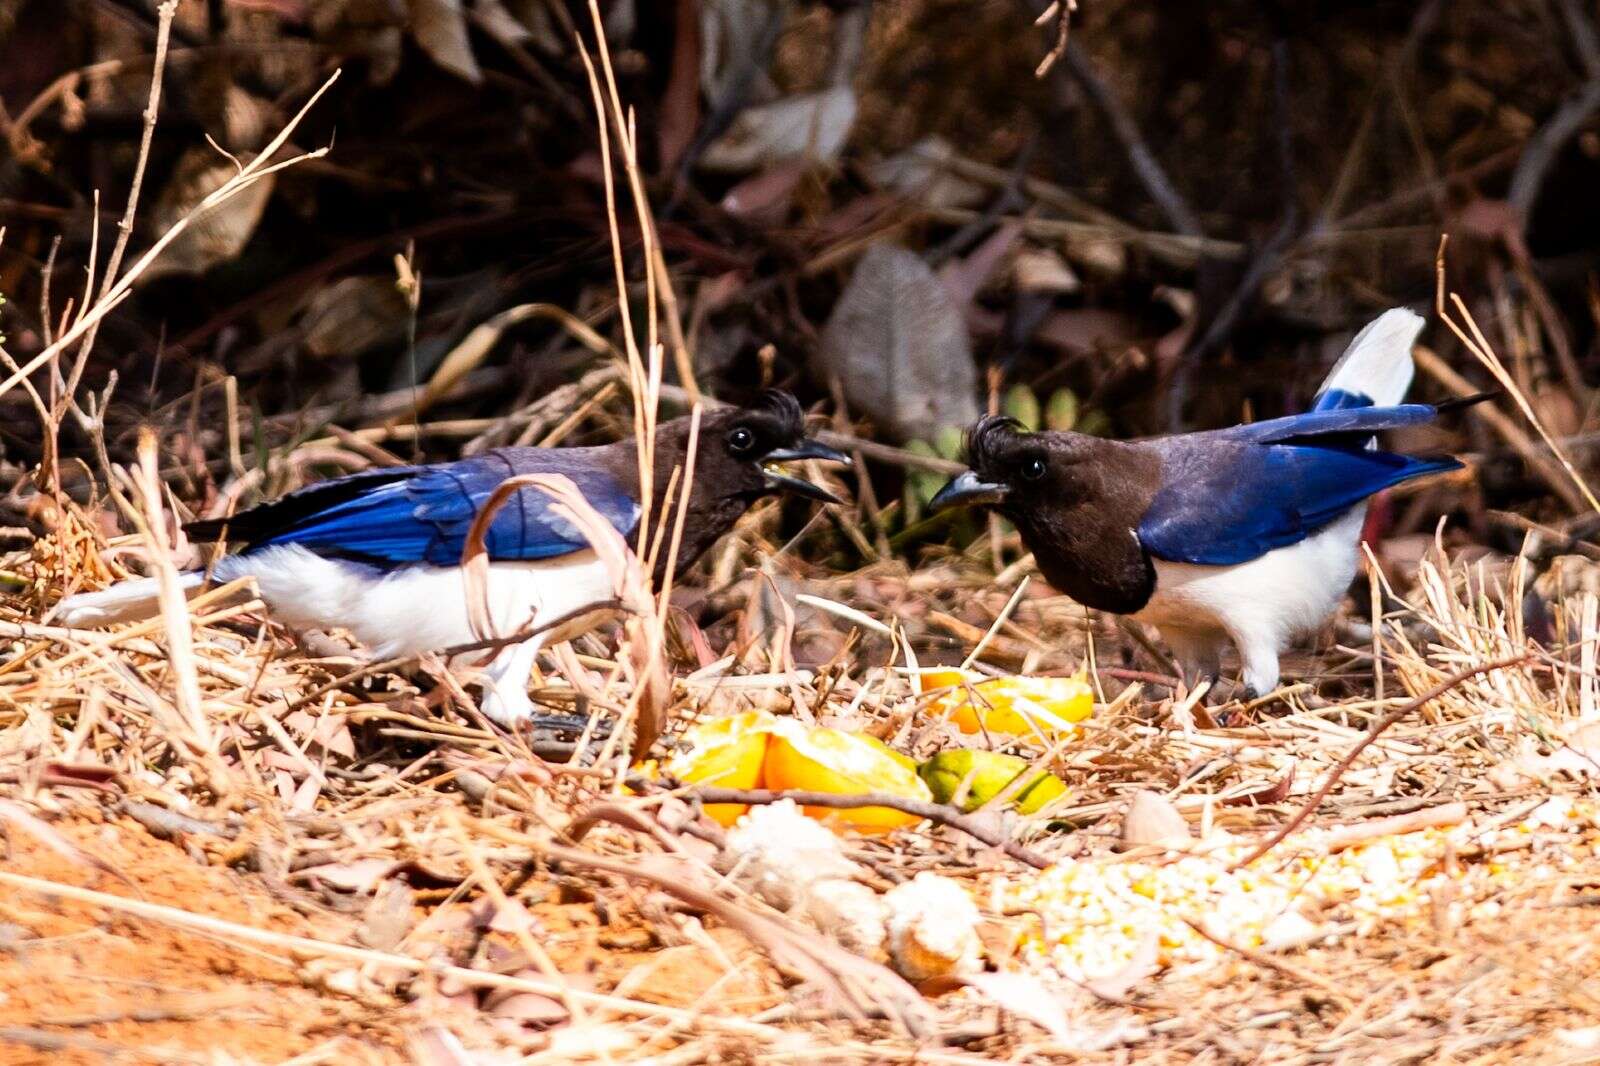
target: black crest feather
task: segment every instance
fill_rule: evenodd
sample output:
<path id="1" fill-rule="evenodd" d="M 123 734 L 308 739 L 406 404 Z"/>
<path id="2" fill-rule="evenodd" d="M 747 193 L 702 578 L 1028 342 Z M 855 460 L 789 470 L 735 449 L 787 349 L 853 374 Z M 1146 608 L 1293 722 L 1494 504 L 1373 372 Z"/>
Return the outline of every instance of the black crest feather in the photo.
<path id="1" fill-rule="evenodd" d="M 794 427 L 798 431 L 803 429 L 804 417 L 803 409 L 796 398 L 790 392 L 779 389 L 768 389 L 761 392 L 752 403 L 750 407 L 769 411 L 783 424 Z"/>
<path id="2" fill-rule="evenodd" d="M 1023 424 L 1013 417 L 1002 415 L 988 415 L 978 420 L 967 433 L 965 444 L 969 465 L 977 469 L 982 469 L 992 464 L 998 457 L 998 450 L 1003 439 L 1017 436 L 1024 431 Z"/>

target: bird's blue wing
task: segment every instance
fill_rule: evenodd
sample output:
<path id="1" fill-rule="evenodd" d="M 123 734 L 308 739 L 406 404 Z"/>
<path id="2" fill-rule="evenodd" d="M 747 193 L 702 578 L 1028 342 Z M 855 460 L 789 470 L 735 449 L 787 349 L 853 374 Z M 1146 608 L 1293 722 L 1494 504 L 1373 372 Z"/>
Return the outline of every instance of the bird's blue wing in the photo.
<path id="1" fill-rule="evenodd" d="M 1374 402 L 1371 396 L 1361 392 L 1355 392 L 1335 387 L 1321 392 L 1314 398 L 1310 410 L 1314 412 L 1374 406 Z"/>
<path id="2" fill-rule="evenodd" d="M 1406 404 L 1387 407 L 1373 407 L 1368 405 L 1327 407 L 1300 414 L 1232 427 L 1209 434 L 1215 439 L 1263 444 L 1305 441 L 1355 434 L 1367 437 L 1379 431 L 1427 423 L 1437 415 L 1437 408 L 1427 404 Z M 1340 392 L 1334 402 L 1344 403 L 1353 395 Z"/>
<path id="3" fill-rule="evenodd" d="M 451 463 L 413 468 L 406 477 L 379 483 L 297 519 L 293 524 L 251 544 L 252 548 L 293 543 L 321 553 L 355 557 L 393 564 L 420 562 L 449 566 L 460 561 L 472 522 L 495 489 L 511 476 L 533 473 L 561 474 L 571 479 L 593 508 L 624 536 L 631 534 L 639 518 L 640 504 L 613 474 L 586 455 L 587 449 L 518 449 L 486 454 Z M 555 512 L 549 497 L 535 487 L 519 488 L 496 513 L 488 528 L 484 545 L 493 560 L 533 560 L 556 557 L 586 548 L 589 543 L 578 528 Z"/>
<path id="4" fill-rule="evenodd" d="M 1206 442 L 1178 443 L 1164 459 L 1164 486 L 1153 499 L 1136 532 L 1146 551 L 1163 560 L 1208 565 L 1230 565 L 1246 562 L 1272 550 L 1297 543 L 1382 489 L 1416 477 L 1460 468 L 1455 459 L 1420 459 L 1361 447 L 1216 441 Z M 1378 427 L 1346 426 L 1329 432 L 1346 434 Z M 1347 410 L 1328 414 L 1354 414 Z"/>

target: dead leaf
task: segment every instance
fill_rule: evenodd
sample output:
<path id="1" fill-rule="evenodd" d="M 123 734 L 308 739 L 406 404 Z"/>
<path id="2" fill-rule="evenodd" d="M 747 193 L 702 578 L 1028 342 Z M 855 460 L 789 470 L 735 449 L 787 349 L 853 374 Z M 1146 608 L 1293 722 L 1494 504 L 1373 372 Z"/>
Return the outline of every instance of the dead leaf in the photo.
<path id="1" fill-rule="evenodd" d="M 1145 336 L 1138 322 L 1122 312 L 1093 308 L 1058 309 L 1045 317 L 1035 334 L 1035 339 L 1041 343 L 1048 344 L 1074 355 L 1086 356 L 1109 350 L 1114 352 L 1138 343 Z"/>
<path id="2" fill-rule="evenodd" d="M 830 317 L 817 350 L 818 370 L 824 378 L 837 377 L 851 406 L 872 417 L 881 430 L 900 439 L 933 439 L 941 427 L 966 426 L 978 417 L 977 377 L 963 316 L 948 292 L 920 257 L 903 248 L 880 243 L 865 252 Z"/>
<path id="3" fill-rule="evenodd" d="M 547 1028 L 570 1021 L 570 1014 L 562 1000 L 557 996 L 514 989 L 493 988 L 486 991 L 483 997 L 482 1009 L 497 1016 L 537 1028 Z M 525 967 L 514 972 L 512 976 L 540 981 L 548 980 L 549 975 L 541 970 Z M 587 982 L 579 975 L 573 975 L 572 988 L 587 988 Z"/>
<path id="4" fill-rule="evenodd" d="M 743 109 L 725 133 L 709 145 L 698 162 L 703 169 L 722 172 L 742 172 L 797 158 L 831 162 L 837 157 L 852 129 L 859 108 L 854 90 L 847 86 L 834 86 L 819 92 L 787 97 L 769 104 Z"/>
<path id="5" fill-rule="evenodd" d="M 396 880 L 386 879 L 379 885 L 363 914 L 363 922 L 356 935 L 361 943 L 376 950 L 391 951 L 397 948 L 411 931 L 414 925 L 412 912 L 414 893 L 408 886 Z"/>
<path id="6" fill-rule="evenodd" d="M 514 1021 L 526 1026 L 542 1029 L 565 1023 L 571 1018 L 565 1006 L 555 997 L 533 992 L 515 992 L 489 1008 L 494 1015 Z"/>
<path id="7" fill-rule="evenodd" d="M 1451 231 L 1464 234 L 1470 238 L 1489 241 L 1502 241 L 1514 251 L 1522 248 L 1522 235 L 1525 222 L 1518 210 L 1505 200 L 1475 197 L 1452 213 L 1449 220 Z"/>
<path id="8" fill-rule="evenodd" d="M 744 218 L 777 223 L 787 213 L 795 190 L 811 164 L 804 159 L 789 161 L 775 165 L 741 181 L 724 195 L 721 205 L 729 214 Z"/>
<path id="9" fill-rule="evenodd" d="M 487 782 L 496 782 L 508 777 L 519 778 L 540 787 L 548 787 L 555 779 L 547 764 L 535 757 L 531 759 L 491 760 L 478 758 L 459 751 L 445 752 L 444 760 L 449 766 L 459 771 L 469 771 L 479 773 Z"/>
<path id="10" fill-rule="evenodd" d="M 473 9 L 475 18 L 483 29 L 498 41 L 520 44 L 531 40 L 534 36 L 532 30 L 509 11 L 500 0 L 476 0 Z"/>
<path id="11" fill-rule="evenodd" d="M 470 46 L 461 0 L 409 0 L 410 30 L 418 45 L 442 68 L 475 85 L 482 84 L 482 74 Z"/>
<path id="12" fill-rule="evenodd" d="M 1037 1024 L 1059 1042 L 1070 1045 L 1076 1040 L 1061 996 L 1052 990 L 1038 977 L 1029 973 L 1002 973 L 971 974 L 962 979 L 965 985 L 977 991 L 1003 1010 Z"/>
<path id="13" fill-rule="evenodd" d="M 109 767 L 90 763 L 69 763 L 56 760 L 48 760 L 37 778 L 38 785 L 46 787 L 82 787 L 115 794 L 118 790 L 114 785 L 118 773 Z M 17 769 L 5 768 L 0 770 L 0 782 L 15 782 L 25 777 L 25 772 Z"/>
<path id="14" fill-rule="evenodd" d="M 1023 228 L 1020 220 L 1008 219 L 964 258 L 947 263 L 939 273 L 940 280 L 956 304 L 962 307 L 968 306 L 996 273 L 1022 236 Z"/>
<path id="15" fill-rule="evenodd" d="M 367 894 L 373 892 L 379 884 L 395 870 L 396 862 L 390 859 L 366 859 L 343 863 L 332 863 L 302 868 L 290 874 L 290 880 L 318 884 L 340 891 L 358 894 Z"/>
<path id="16" fill-rule="evenodd" d="M 324 781 L 320 774 L 308 774 L 295 790 L 289 805 L 291 809 L 297 812 L 309 812 L 315 808 L 316 802 L 320 795 Z"/>
<path id="17" fill-rule="evenodd" d="M 1076 293 L 1082 289 L 1082 282 L 1059 254 L 1049 249 L 1024 249 L 1016 255 L 1012 265 L 1012 283 L 1019 292 L 1055 295 L 1068 295 Z"/>
<path id="18" fill-rule="evenodd" d="M 1128 272 L 1128 248 L 1124 241 L 1117 237 L 1074 239 L 1064 245 L 1064 251 L 1068 259 L 1096 278 L 1108 282 L 1121 280 Z"/>
<path id="19" fill-rule="evenodd" d="M 675 36 L 668 82 L 661 99 L 661 113 L 657 125 L 657 140 L 662 171 L 670 172 L 677 164 L 693 140 L 700 123 L 699 77 L 701 61 L 701 28 L 697 15 L 697 0 L 676 0 Z"/>
<path id="20" fill-rule="evenodd" d="M 351 358 L 383 346 L 400 343 L 406 332 L 409 309 L 392 276 L 345 277 L 332 285 L 315 289 L 305 304 L 306 310 L 301 322 L 306 352 L 320 359 Z"/>
<path id="21" fill-rule="evenodd" d="M 951 172 L 948 167 L 956 152 L 949 142 L 937 136 L 929 136 L 904 151 L 878 162 L 868 169 L 868 178 L 879 187 L 914 199 L 923 206 L 934 209 L 971 207 L 985 199 L 985 190 L 980 186 Z"/>
<path id="22" fill-rule="evenodd" d="M 200 273 L 235 258 L 251 239 L 261 219 L 275 183 L 275 175 L 268 175 L 240 189 L 236 194 L 196 216 L 185 231 L 181 232 L 146 271 L 145 279 L 177 273 Z M 202 201 L 236 175 L 237 165 L 205 145 L 185 151 L 153 207 L 151 229 L 164 233 L 199 206 Z"/>
<path id="23" fill-rule="evenodd" d="M 1132 797 L 1122 825 L 1121 838 L 1123 844 L 1131 846 L 1151 844 L 1159 845 L 1190 841 L 1191 835 L 1187 821 L 1168 800 L 1156 793 L 1148 791 L 1138 791 Z"/>

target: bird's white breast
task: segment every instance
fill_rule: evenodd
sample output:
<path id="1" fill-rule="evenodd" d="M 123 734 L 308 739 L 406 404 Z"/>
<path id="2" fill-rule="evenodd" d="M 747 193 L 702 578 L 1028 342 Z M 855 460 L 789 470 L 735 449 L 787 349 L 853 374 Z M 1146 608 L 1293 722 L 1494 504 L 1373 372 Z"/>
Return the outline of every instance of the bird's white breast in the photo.
<path id="1" fill-rule="evenodd" d="M 531 623 L 550 621 L 615 596 L 609 573 L 591 550 L 546 560 L 490 563 L 485 587 L 493 633 L 475 633 L 470 620 L 468 583 L 461 567 L 414 565 L 387 572 L 320 556 L 297 545 L 283 545 L 225 559 L 217 567 L 216 576 L 223 581 L 251 574 L 274 617 L 294 628 L 340 628 L 348 630 L 382 659 L 476 642 L 488 636 L 513 634 Z"/>
<path id="2" fill-rule="evenodd" d="M 1360 532 L 1367 508 L 1359 506 L 1298 544 L 1276 549 L 1248 562 L 1229 566 L 1208 566 L 1155 560 L 1156 589 L 1148 605 L 1134 617 L 1150 623 L 1196 629 L 1218 628 L 1233 633 L 1257 633 L 1283 640 L 1318 628 L 1332 613 L 1357 570 Z"/>

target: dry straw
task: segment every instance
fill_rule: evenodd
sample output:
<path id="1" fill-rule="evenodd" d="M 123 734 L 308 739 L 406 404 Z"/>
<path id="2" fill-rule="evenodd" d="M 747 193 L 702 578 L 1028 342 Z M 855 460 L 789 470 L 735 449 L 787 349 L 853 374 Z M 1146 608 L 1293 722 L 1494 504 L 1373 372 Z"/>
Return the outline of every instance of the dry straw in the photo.
<path id="1" fill-rule="evenodd" d="M 796 616 L 861 640 L 824 669 L 723 678 L 741 648 L 703 645 L 713 667 L 675 682 L 668 671 L 665 591 L 649 589 L 655 560 L 673 570 L 693 462 L 651 492 L 637 559 L 561 478 L 526 479 L 503 491 L 543 491 L 606 560 L 625 612 L 618 651 L 592 640 L 562 652 L 565 674 L 535 692 L 542 704 L 636 725 L 633 753 L 616 729 L 598 761 L 586 747 L 547 764 L 527 741 L 482 728 L 458 680 L 402 661 L 370 665 L 331 643 L 307 655 L 234 585 L 185 600 L 171 579 L 186 547 L 170 535 L 175 509 L 153 440 L 143 441 L 131 472 L 116 467 L 98 439 L 107 491 L 135 535 L 107 540 L 86 510 L 60 499 L 51 536 L 0 559 L 10 593 L 0 605 L 0 777 L 16 810 L 65 838 L 88 822 L 136 820 L 184 847 L 130 838 L 208 875 L 219 865 L 252 902 L 286 898 L 316 917 L 318 935 L 218 917 L 219 904 L 164 885 L 182 905 L 144 901 L 117 885 L 83 887 L 93 864 L 40 878 L 8 868 L 0 878 L 22 909 L 62 900 L 118 920 L 93 934 L 136 936 L 150 922 L 285 961 L 313 987 L 339 987 L 341 1017 L 372 1031 L 445 1031 L 465 1046 L 509 1048 L 527 1061 L 900 1061 L 1065 1060 L 1069 1055 L 1179 1061 L 1216 1053 L 1307 1062 L 1393 1058 L 1397 1040 L 1419 1059 L 1483 1038 L 1477 1056 L 1525 1049 L 1528 1028 L 1596 1025 L 1588 978 L 1553 981 L 1550 959 L 1591 959 L 1592 929 L 1561 924 L 1600 870 L 1551 834 L 1519 834 L 1524 849 L 1449 857 L 1518 872 L 1489 943 L 1453 924 L 1459 907 L 1441 899 L 1433 928 L 1393 921 L 1283 961 L 1206 926 L 1232 953 L 1224 964 L 1088 990 L 1045 973 L 1000 1005 L 977 989 L 924 998 L 875 961 L 852 957 L 792 916 L 778 914 L 712 869 L 719 832 L 694 818 L 694 791 L 625 793 L 627 759 L 693 717 L 762 704 L 871 731 L 920 756 L 956 740 L 915 691 L 916 646 L 952 645 L 947 625 L 983 612 L 958 643 L 985 667 L 1073 670 L 1093 637 L 1103 660 L 1123 645 L 1116 631 L 1061 597 L 1026 597 L 985 562 L 953 556 L 912 573 L 893 561 L 808 578 Z M 1011 745 L 1068 780 L 1072 795 L 1051 817 L 1017 825 L 996 811 L 848 846 L 875 888 L 934 871 L 956 878 L 982 907 L 990 956 L 1001 969 L 1030 917 L 1001 907 L 1003 887 L 1036 876 L 1028 863 L 1167 863 L 1171 856 L 1114 852 L 1115 822 L 1135 791 L 1155 789 L 1194 825 L 1274 845 L 1258 861 L 1275 869 L 1308 859 L 1311 838 L 1284 826 L 1330 827 L 1323 850 L 1397 831 L 1514 824 L 1551 794 L 1586 792 L 1590 779 L 1546 769 L 1597 711 L 1595 591 L 1553 595 L 1556 647 L 1533 645 L 1522 612 L 1532 564 L 1467 565 L 1439 551 L 1422 561 L 1409 588 L 1383 587 L 1379 602 L 1408 601 L 1306 671 L 1334 701 L 1295 686 L 1226 729 L 1189 725 L 1159 683 L 1123 690 L 1066 743 Z M 552 432 L 578 409 L 605 411 L 635 428 L 647 477 L 666 349 L 687 357 L 637 163 L 633 120 L 619 99 L 601 35 L 588 60 L 608 180 L 620 337 L 551 311 L 577 343 L 612 363 L 540 406 L 454 428 L 462 436 Z M 103 585 L 133 556 L 163 580 L 162 615 L 102 633 L 42 623 L 62 590 Z M 313 463 L 368 464 L 362 445 L 393 439 L 408 396 L 370 405 L 348 433 L 299 444 L 223 489 L 225 504 Z M 0 383 L 0 394 L 85 343 L 192 215 L 102 286 L 41 352 Z M 607 934 L 643 933 L 642 961 L 602 991 L 567 975 L 598 950 L 598 925 L 576 934 L 552 923 L 580 905 L 610 917 Z M 547 996 L 571 1012 L 571 1024 L 512 1038 L 493 1016 L 489 989 Z M 635 322 L 614 199 L 613 146 L 640 222 L 647 324 Z M 264 175 L 321 152 L 271 162 L 324 85 L 266 149 L 200 207 L 208 210 Z M 365 946 L 365 917 L 389 891 L 407 902 L 388 948 Z M 483 611 L 485 511 L 466 549 L 483 636 L 503 640 Z M 759 514 L 727 549 L 737 565 L 777 548 Z M 1458 301 L 1462 342 L 1501 380 L 1504 371 Z M 653 976 L 688 959 L 703 996 Z M 237 470 L 237 428 L 218 435 L 219 469 Z M 739 612 L 744 592 L 713 589 L 727 613 Z M 735 930 L 753 952 L 734 956 L 719 930 Z M 1071 1024 L 1036 1025 L 1042 1003 Z M 1370 689 L 1373 661 L 1384 663 L 1385 691 Z M 552 928 L 513 924 L 522 912 Z"/>

